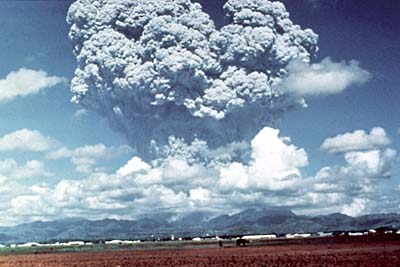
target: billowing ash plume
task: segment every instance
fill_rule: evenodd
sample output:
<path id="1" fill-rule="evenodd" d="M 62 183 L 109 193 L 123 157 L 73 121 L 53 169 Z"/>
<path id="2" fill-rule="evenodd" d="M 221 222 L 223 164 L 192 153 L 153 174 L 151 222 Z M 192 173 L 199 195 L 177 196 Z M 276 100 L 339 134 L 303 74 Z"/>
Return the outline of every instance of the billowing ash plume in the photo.
<path id="1" fill-rule="evenodd" d="M 160 146 L 168 144 L 168 139 L 171 135 L 191 143 L 194 139 L 205 140 L 210 147 L 217 147 L 234 141 L 251 140 L 257 132 L 287 110 L 302 106 L 303 101 L 287 96 L 278 86 L 287 72 L 286 68 L 292 60 L 308 63 L 316 51 L 317 35 L 310 29 L 303 30 L 292 22 L 283 4 L 266 0 L 228 0 L 223 8 L 230 20 L 229 24 L 217 30 L 213 22 L 198 3 L 193 3 L 189 0 L 77 0 L 69 9 L 67 20 L 71 25 L 70 34 L 78 64 L 72 84 L 73 101 L 106 117 L 115 128 L 127 135 L 129 141 L 144 158 L 148 158 L 150 144 L 153 140 Z"/>

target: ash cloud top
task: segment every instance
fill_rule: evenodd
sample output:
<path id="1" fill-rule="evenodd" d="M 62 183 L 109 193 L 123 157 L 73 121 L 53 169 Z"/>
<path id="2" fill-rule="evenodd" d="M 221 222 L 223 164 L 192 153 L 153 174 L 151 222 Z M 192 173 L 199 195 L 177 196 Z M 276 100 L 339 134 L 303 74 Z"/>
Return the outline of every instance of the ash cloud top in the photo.
<path id="1" fill-rule="evenodd" d="M 113 127 L 125 134 L 130 142 L 144 158 L 148 157 L 150 144 L 153 139 L 159 145 L 166 145 L 170 136 L 182 138 L 188 143 L 196 139 L 205 140 L 210 147 L 217 147 L 235 141 L 249 141 L 265 126 L 285 111 L 305 105 L 301 98 L 290 96 L 278 87 L 286 73 L 288 64 L 294 60 L 308 64 L 317 50 L 317 35 L 310 29 L 303 30 L 292 22 L 283 4 L 261 0 L 230 0 L 223 6 L 230 23 L 217 30 L 213 21 L 202 9 L 200 5 L 187 0 L 171 0 L 167 1 L 147 0 L 129 1 L 125 0 L 99 1 L 77 0 L 69 9 L 67 20 L 71 26 L 70 34 L 78 64 L 72 83 L 73 101 L 87 109 L 96 111 L 108 119 Z"/>

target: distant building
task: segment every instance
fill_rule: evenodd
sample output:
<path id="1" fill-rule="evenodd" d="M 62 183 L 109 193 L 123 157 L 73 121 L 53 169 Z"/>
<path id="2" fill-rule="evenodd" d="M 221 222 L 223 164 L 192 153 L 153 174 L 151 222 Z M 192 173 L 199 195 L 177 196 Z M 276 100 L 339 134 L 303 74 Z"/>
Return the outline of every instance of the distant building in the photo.
<path id="1" fill-rule="evenodd" d="M 376 235 L 377 233 L 378 232 L 374 229 L 370 229 L 369 231 L 368 229 L 368 234 L 371 235 Z"/>
<path id="2" fill-rule="evenodd" d="M 385 227 L 380 227 L 375 229 L 376 233 L 376 234 L 381 235 L 383 235 L 392 234 L 396 232 L 396 230 L 391 227 L 383 226 Z"/>
<path id="3" fill-rule="evenodd" d="M 362 232 L 349 232 L 348 235 L 351 236 L 362 236 L 365 234 Z"/>
<path id="4" fill-rule="evenodd" d="M 15 245 L 18 247 L 31 247 L 40 246 L 40 244 L 35 242 L 28 242 L 28 243 Z"/>
<path id="5" fill-rule="evenodd" d="M 114 244 L 118 245 L 122 244 L 123 241 L 121 240 L 113 240 L 109 241 L 105 241 L 105 244 L 113 244 L 116 245 Z"/>
<path id="6" fill-rule="evenodd" d="M 288 238 L 304 238 L 311 237 L 311 234 L 309 233 L 297 233 L 293 234 L 286 234 L 285 237 Z"/>
<path id="7" fill-rule="evenodd" d="M 241 238 L 248 240 L 253 240 L 270 239 L 274 239 L 278 237 L 274 234 L 269 234 L 267 235 L 250 235 L 244 236 Z"/>
<path id="8" fill-rule="evenodd" d="M 334 236 L 333 235 L 333 233 L 331 232 L 319 232 L 318 231 L 317 236 L 324 237 Z"/>
<path id="9" fill-rule="evenodd" d="M 287 234 L 286 233 L 285 238 L 294 238 L 295 237 L 294 234 Z"/>
<path id="10" fill-rule="evenodd" d="M 82 241 L 71 241 L 65 244 L 68 246 L 82 246 L 86 244 Z"/>

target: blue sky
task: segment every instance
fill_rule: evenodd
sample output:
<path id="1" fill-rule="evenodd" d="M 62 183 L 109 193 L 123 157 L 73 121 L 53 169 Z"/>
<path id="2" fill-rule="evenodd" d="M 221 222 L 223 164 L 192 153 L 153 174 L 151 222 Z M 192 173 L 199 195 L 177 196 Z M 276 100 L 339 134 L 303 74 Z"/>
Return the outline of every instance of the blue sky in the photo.
<path id="1" fill-rule="evenodd" d="M 336 1 L 336 7 L 329 1 L 316 1 L 316 6 L 312 9 L 304 3 L 308 1 L 292 1 L 288 0 L 287 5 L 290 12 L 293 5 L 292 18 L 301 25 L 311 28 L 319 34 L 319 59 L 329 56 L 337 61 L 355 59 L 361 63 L 362 67 L 372 73 L 373 77 L 368 83 L 356 87 L 352 87 L 340 94 L 327 97 L 320 97 L 310 100 L 309 108 L 303 112 L 286 116 L 283 127 L 293 131 L 300 126 L 296 124 L 314 126 L 316 131 L 308 137 L 312 139 L 318 138 L 322 140 L 325 136 L 331 136 L 338 132 L 345 132 L 354 129 L 369 129 L 375 126 L 381 126 L 386 129 L 396 147 L 400 145 L 398 141 L 398 128 L 400 117 L 400 107 L 396 103 L 400 99 L 399 80 L 396 70 L 400 56 L 397 48 L 400 44 L 400 39 L 398 38 L 400 21 L 395 10 L 399 10 L 400 4 L 396 1 Z"/>
<path id="2" fill-rule="evenodd" d="M 66 1 L 2 1 L 1 31 L 5 41 L 1 43 L 1 56 L 4 63 L 1 69 L 2 78 L 6 76 L 9 72 L 17 70 L 23 67 L 33 69 L 46 71 L 51 75 L 65 77 L 69 80 L 72 78 L 76 63 L 72 53 L 72 48 L 68 38 L 69 25 L 64 21 L 70 2 Z M 40 130 L 48 133 L 52 136 L 63 139 L 67 144 L 76 145 L 86 144 L 91 141 L 97 142 L 101 139 L 112 141 L 117 138 L 107 137 L 103 139 L 102 135 L 106 130 L 108 135 L 113 133 L 106 127 L 101 131 L 93 131 L 89 129 L 102 127 L 95 124 L 98 120 L 93 120 L 90 125 L 74 120 L 72 116 L 78 108 L 70 103 L 71 96 L 67 82 L 52 90 L 45 91 L 38 96 L 34 94 L 33 99 L 18 98 L 12 101 L 2 104 L 3 114 L 9 114 L 9 116 L 2 116 L 2 125 L 8 126 L 1 129 L 3 134 L 13 128 L 17 129 L 23 127 L 31 128 L 40 125 Z M 72 127 L 80 130 L 71 132 L 64 130 Z M 86 125 L 88 129 L 80 129 Z M 49 112 L 55 110 L 59 112 Z"/>
<path id="3" fill-rule="evenodd" d="M 92 111 L 85 111 L 71 102 L 70 82 L 74 75 L 76 61 L 68 34 L 70 27 L 65 20 L 68 8 L 73 1 L 0 1 L 0 33 L 2 37 L 0 44 L 0 81 L 7 81 L 7 75 L 22 69 L 37 71 L 42 70 L 47 78 L 54 77 L 54 84 L 43 86 L 28 95 L 2 100 L 1 96 L 5 86 L 0 88 L 0 139 L 24 129 L 20 134 L 35 133 L 26 138 L 45 138 L 50 146 L 42 149 L 14 148 L 2 149 L 0 140 L 0 192 L 4 191 L 0 213 L 4 219 L 0 224 L 5 225 L 40 219 L 52 219 L 64 217 L 85 216 L 92 218 L 114 217 L 119 218 L 133 218 L 142 212 L 151 212 L 147 206 L 177 207 L 177 211 L 185 210 L 180 208 L 187 200 L 193 209 L 213 206 L 210 211 L 218 213 L 232 195 L 227 193 L 248 195 L 249 205 L 260 205 L 267 202 L 268 198 L 256 199 L 261 194 L 272 195 L 277 204 L 292 190 L 277 191 L 276 187 L 256 188 L 260 181 L 254 181 L 255 187 L 240 187 L 242 179 L 227 181 L 222 176 L 218 184 L 225 187 L 218 196 L 204 184 L 187 184 L 188 180 L 220 173 L 242 169 L 233 169 L 240 163 L 222 167 L 217 170 L 209 170 L 204 166 L 194 166 L 174 159 L 164 166 L 155 166 L 135 158 L 131 163 L 147 174 L 148 181 L 156 180 L 156 172 L 161 171 L 168 181 L 168 171 L 190 171 L 194 174 L 175 180 L 173 188 L 157 182 L 135 185 L 120 196 L 121 202 L 110 196 L 116 193 L 116 188 L 122 187 L 127 188 L 130 183 L 128 178 L 123 178 L 121 167 L 134 168 L 126 162 L 136 155 L 123 135 L 111 129 L 107 121 Z M 317 56 L 312 62 L 317 64 L 328 57 L 334 62 L 357 60 L 361 69 L 371 74 L 368 81 L 347 86 L 343 91 L 332 94 L 313 94 L 306 97 L 308 108 L 290 111 L 269 126 L 280 130 L 279 137 L 288 136 L 297 149 L 283 146 L 272 132 L 263 132 L 264 137 L 276 140 L 277 151 L 297 163 L 288 163 L 291 171 L 301 170 L 303 189 L 311 187 L 323 167 L 331 168 L 329 181 L 335 185 L 335 179 L 342 181 L 354 171 L 363 182 L 369 174 L 358 172 L 364 162 L 357 161 L 364 156 L 356 153 L 375 150 L 381 153 L 376 160 L 385 166 L 371 174 L 374 178 L 367 181 L 369 187 L 357 196 L 346 194 L 346 200 L 340 201 L 340 190 L 334 192 L 310 193 L 310 200 L 295 202 L 299 195 L 292 195 L 285 205 L 297 212 L 315 214 L 317 209 L 325 213 L 339 211 L 354 215 L 354 209 L 361 207 L 364 213 L 386 211 L 400 211 L 400 205 L 394 189 L 400 186 L 400 172 L 398 156 L 383 156 L 386 150 L 400 151 L 400 96 L 398 71 L 400 59 L 400 19 L 398 15 L 400 4 L 397 0 L 376 1 L 372 0 L 331 1 L 323 0 L 284 0 L 292 21 L 304 28 L 310 28 L 319 35 Z M 320 147 L 327 138 L 363 129 L 367 136 L 374 127 L 381 127 L 385 132 L 378 134 L 379 140 L 368 139 L 363 147 L 341 153 L 330 153 Z M 205 1 L 199 1 L 218 27 L 226 24 L 222 7 L 225 1 Z M 67 197 L 55 205 L 51 205 L 51 200 L 41 195 L 55 195 L 62 191 Z M 90 196 L 78 197 L 90 182 L 90 190 L 98 190 Z M 313 204 L 317 200 L 324 202 L 324 194 L 328 199 L 324 210 Z M 231 204 L 228 209 L 233 212 L 246 206 Z M 30 202 L 40 203 L 28 212 L 26 204 Z M 157 192 L 162 196 L 158 198 L 149 197 Z M 384 177 L 374 177 L 385 171 Z M 121 184 L 108 185 L 115 180 Z M 248 164 L 245 169 L 257 168 Z M 268 159 L 269 155 L 263 155 L 259 157 Z M 180 182 L 186 186 L 174 186 Z M 245 184 L 252 183 L 249 177 Z M 253 155 L 257 156 L 253 145 Z M 389 208 L 387 203 L 395 203 Z M 33 167 L 27 164 L 33 161 Z M 379 199 L 379 205 L 373 201 Z M 137 195 L 149 196 L 141 198 Z"/>
<path id="4" fill-rule="evenodd" d="M 90 144 L 104 143 L 110 146 L 123 144 L 125 142 L 120 135 L 113 132 L 106 123 L 93 114 L 89 114 L 83 118 L 75 119 L 74 114 L 79 108 L 70 102 L 69 81 L 72 78 L 76 63 L 68 37 L 69 25 L 64 21 L 70 2 L 66 1 L 2 1 L 1 6 L 1 30 L 4 41 L 0 43 L 1 49 L 2 67 L 0 71 L 3 78 L 10 72 L 23 68 L 42 70 L 53 76 L 66 77 L 66 82 L 57 85 L 52 88 L 28 97 L 18 97 L 12 100 L 1 103 L 0 134 L 4 135 L 13 131 L 25 128 L 39 131 L 73 148 Z M 70 166 L 56 166 L 50 166 L 54 169 L 63 168 L 62 176 L 69 175 Z M 22 153 L 11 156 L 26 160 L 27 156 Z M 66 129 L 75 129 L 70 131 Z"/>

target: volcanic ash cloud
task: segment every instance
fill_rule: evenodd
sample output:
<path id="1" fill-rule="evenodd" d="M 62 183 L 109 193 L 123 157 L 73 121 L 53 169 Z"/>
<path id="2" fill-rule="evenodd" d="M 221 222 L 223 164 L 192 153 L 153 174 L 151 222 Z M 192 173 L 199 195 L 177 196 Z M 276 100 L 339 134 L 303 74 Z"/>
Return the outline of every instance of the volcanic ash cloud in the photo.
<path id="1" fill-rule="evenodd" d="M 167 145 L 170 136 L 183 139 L 189 143 L 196 139 L 205 141 L 211 149 L 237 141 L 249 141 L 263 128 L 286 111 L 304 105 L 301 99 L 288 96 L 279 86 L 287 72 L 287 65 L 294 60 L 308 64 L 316 52 L 317 35 L 310 29 L 303 30 L 289 19 L 289 15 L 282 3 L 263 0 L 228 0 L 223 7 L 230 23 L 217 30 L 213 21 L 198 4 L 187 0 L 98 0 L 77 0 L 69 9 L 67 20 L 71 26 L 70 34 L 78 64 L 72 83 L 73 101 L 90 110 L 94 110 L 108 119 L 113 127 L 126 135 L 131 145 L 136 148 L 143 158 L 150 158 L 150 145 L 153 141 L 159 146 Z"/>

